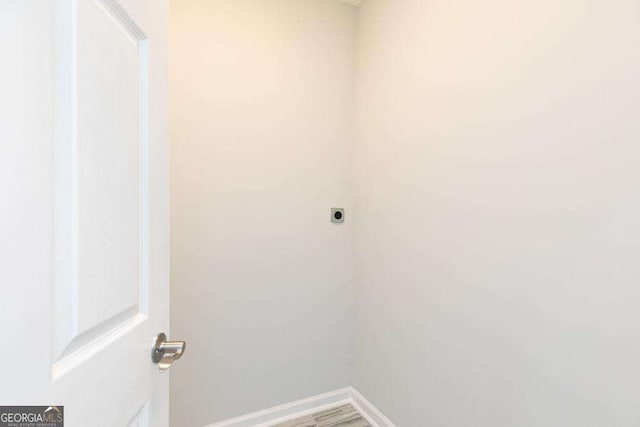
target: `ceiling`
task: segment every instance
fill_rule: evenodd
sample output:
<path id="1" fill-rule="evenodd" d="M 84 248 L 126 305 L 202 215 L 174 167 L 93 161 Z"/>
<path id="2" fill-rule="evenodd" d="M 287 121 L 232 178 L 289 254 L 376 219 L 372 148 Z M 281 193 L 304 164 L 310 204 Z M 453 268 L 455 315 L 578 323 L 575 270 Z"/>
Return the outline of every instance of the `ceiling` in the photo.
<path id="1" fill-rule="evenodd" d="M 339 0 L 345 3 L 349 4 L 356 7 L 360 6 L 363 0 Z"/>

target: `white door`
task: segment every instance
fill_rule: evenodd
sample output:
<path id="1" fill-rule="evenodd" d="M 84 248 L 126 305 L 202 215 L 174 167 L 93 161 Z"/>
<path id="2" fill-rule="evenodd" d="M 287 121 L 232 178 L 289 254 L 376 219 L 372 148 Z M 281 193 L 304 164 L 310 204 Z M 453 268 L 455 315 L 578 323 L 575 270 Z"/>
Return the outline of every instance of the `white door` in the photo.
<path id="1" fill-rule="evenodd" d="M 168 151 L 166 125 L 167 0 L 1 0 L 0 5 L 0 327 L 0 405 L 64 405 L 65 426 L 166 426 L 168 422 L 168 374 L 161 374 L 151 360 L 151 345 L 158 332 L 168 332 Z"/>

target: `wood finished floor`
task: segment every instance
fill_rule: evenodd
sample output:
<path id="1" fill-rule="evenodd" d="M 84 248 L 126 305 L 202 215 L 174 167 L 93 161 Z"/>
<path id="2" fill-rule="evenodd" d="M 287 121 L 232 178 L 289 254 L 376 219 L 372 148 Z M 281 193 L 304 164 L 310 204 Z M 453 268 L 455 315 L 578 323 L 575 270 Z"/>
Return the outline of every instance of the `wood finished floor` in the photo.
<path id="1" fill-rule="evenodd" d="M 348 404 L 322 411 L 311 415 L 299 418 L 275 425 L 270 427 L 371 427 L 369 423 L 361 416 L 351 404 Z"/>

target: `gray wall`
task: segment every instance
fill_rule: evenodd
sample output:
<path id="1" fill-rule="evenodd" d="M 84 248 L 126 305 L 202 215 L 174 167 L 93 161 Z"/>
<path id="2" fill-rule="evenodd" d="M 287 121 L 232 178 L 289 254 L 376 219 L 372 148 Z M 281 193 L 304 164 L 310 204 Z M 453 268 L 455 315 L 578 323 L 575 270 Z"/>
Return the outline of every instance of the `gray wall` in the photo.
<path id="1" fill-rule="evenodd" d="M 353 300 L 351 276 L 351 220 L 340 226 L 330 223 L 330 207 L 350 207 L 351 149 L 353 119 L 356 8 L 334 0 L 176 0 L 171 3 L 170 81 L 172 158 L 172 337 L 188 340 L 187 354 L 172 369 L 171 417 L 174 426 L 199 426 L 352 384 Z"/>
<path id="2" fill-rule="evenodd" d="M 634 0 L 595 1 L 577 0 L 366 0 L 360 10 L 358 53 L 358 139 L 356 147 L 356 278 L 358 309 L 355 387 L 402 427 L 436 426 L 639 426 L 640 358 L 639 310 L 640 292 L 640 167 L 640 3 Z"/>

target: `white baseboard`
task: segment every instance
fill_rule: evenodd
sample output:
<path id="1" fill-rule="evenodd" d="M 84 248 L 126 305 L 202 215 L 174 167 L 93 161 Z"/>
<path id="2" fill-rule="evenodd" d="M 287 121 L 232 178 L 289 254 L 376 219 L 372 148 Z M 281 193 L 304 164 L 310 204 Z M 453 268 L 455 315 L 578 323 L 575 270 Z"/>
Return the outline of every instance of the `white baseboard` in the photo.
<path id="1" fill-rule="evenodd" d="M 353 387 L 350 387 L 351 391 L 351 399 L 354 406 L 368 421 L 373 427 L 396 427 L 394 423 L 390 420 L 379 410 Z"/>
<path id="2" fill-rule="evenodd" d="M 350 387 L 288 403 L 220 422 L 212 424 L 205 427 L 261 427 L 278 422 L 306 415 L 308 411 L 315 412 L 316 408 L 321 408 L 327 406 L 332 406 L 348 400 L 351 395 Z"/>
<path id="3" fill-rule="evenodd" d="M 347 387 L 339 390 L 288 403 L 209 425 L 204 427 L 265 427 L 315 413 L 331 407 L 351 403 L 373 427 L 396 427 L 390 420 L 356 390 L 352 387 Z"/>

